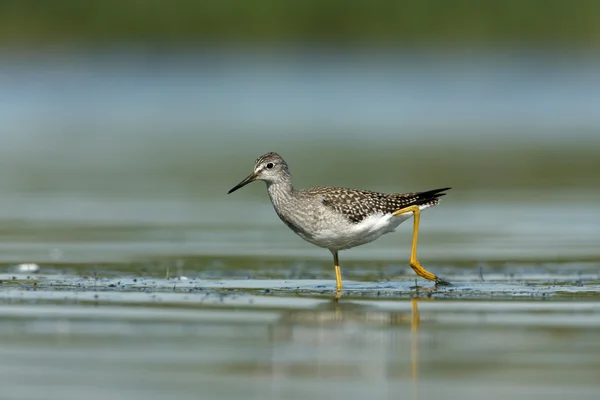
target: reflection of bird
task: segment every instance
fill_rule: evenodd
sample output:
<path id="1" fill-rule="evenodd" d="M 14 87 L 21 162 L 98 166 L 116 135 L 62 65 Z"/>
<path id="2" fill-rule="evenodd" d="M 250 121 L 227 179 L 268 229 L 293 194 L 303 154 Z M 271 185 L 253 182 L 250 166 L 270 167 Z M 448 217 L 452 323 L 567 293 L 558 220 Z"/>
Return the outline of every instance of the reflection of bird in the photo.
<path id="1" fill-rule="evenodd" d="M 439 284 L 448 284 L 421 266 L 416 256 L 418 230 L 421 210 L 439 204 L 439 199 L 449 187 L 422 192 L 398 194 L 390 194 L 336 187 L 315 187 L 299 190 L 293 188 L 290 174 L 287 163 L 277 153 L 268 153 L 255 160 L 254 170 L 250 175 L 227 193 L 231 193 L 251 182 L 261 180 L 266 182 L 269 195 L 277 214 L 286 225 L 304 239 L 313 244 L 330 250 L 334 258 L 337 291 L 338 296 L 343 288 L 338 258 L 338 251 L 361 245 L 375 240 L 385 233 L 393 232 L 398 225 L 414 214 L 414 225 L 410 265 L 419 276 Z"/>
<path id="2" fill-rule="evenodd" d="M 299 364 L 308 366 L 303 373 L 322 377 L 324 371 L 331 376 L 358 376 L 371 382 L 378 382 L 383 378 L 406 381 L 408 369 L 412 382 L 412 396 L 406 391 L 401 392 L 403 398 L 418 399 L 419 373 L 419 329 L 420 317 L 417 301 L 422 301 L 413 298 L 410 303 L 403 301 L 395 302 L 393 308 L 383 307 L 377 302 L 363 303 L 328 301 L 321 302 L 314 307 L 297 309 L 293 308 L 282 312 L 280 318 L 268 327 L 268 341 L 272 343 L 273 355 L 270 359 L 270 371 L 274 378 L 290 378 L 297 377 Z M 310 349 L 310 362 L 306 364 L 307 354 L 301 352 L 294 355 L 280 349 L 290 349 L 289 344 L 294 348 Z M 299 357 L 298 362 L 294 361 L 295 356 Z M 351 359 L 345 358 L 350 353 Z M 382 393 L 387 393 L 384 386 Z"/>

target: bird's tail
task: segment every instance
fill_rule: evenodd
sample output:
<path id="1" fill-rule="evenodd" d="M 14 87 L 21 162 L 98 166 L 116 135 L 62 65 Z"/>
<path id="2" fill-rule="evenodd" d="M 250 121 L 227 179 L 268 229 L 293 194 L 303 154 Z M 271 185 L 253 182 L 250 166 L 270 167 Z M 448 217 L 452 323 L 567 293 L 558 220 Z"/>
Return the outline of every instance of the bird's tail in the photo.
<path id="1" fill-rule="evenodd" d="M 411 197 L 411 201 L 409 205 L 419 205 L 433 206 L 438 204 L 442 196 L 446 195 L 445 191 L 451 189 L 449 186 L 445 188 L 437 189 L 414 193 L 410 195 Z"/>

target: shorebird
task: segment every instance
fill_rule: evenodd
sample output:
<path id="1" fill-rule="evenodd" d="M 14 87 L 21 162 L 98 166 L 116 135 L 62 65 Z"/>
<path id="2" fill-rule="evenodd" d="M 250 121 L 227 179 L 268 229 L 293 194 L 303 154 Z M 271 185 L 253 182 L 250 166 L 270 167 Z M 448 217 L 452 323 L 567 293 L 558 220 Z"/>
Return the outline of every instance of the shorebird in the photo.
<path id="1" fill-rule="evenodd" d="M 339 187 L 313 187 L 298 190 L 293 187 L 292 180 L 288 165 L 278 153 L 270 152 L 259 157 L 255 162 L 253 172 L 228 192 L 229 194 L 256 180 L 266 181 L 269 197 L 278 216 L 288 227 L 305 240 L 317 246 L 329 249 L 333 256 L 336 281 L 336 292 L 339 297 L 343 288 L 338 253 L 342 250 L 348 249 L 374 241 L 384 234 L 393 232 L 398 225 L 414 215 L 414 221 L 411 254 L 409 264 L 417 275 L 437 284 L 449 284 L 424 268 L 417 259 L 417 243 L 421 210 L 439 204 L 439 199 L 450 187 L 419 192 L 391 194 Z"/>

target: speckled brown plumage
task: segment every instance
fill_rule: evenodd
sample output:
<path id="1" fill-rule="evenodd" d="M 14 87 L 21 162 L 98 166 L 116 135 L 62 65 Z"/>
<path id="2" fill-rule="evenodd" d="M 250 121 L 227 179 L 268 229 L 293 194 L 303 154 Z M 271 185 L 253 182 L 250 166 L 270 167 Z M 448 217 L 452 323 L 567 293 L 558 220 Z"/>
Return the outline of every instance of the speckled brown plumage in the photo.
<path id="1" fill-rule="evenodd" d="M 346 216 L 348 220 L 354 223 L 358 223 L 370 215 L 377 213 L 392 213 L 403 208 L 414 205 L 437 205 L 440 197 L 445 195 L 444 191 L 451 189 L 445 188 L 413 193 L 391 194 L 337 187 L 313 187 L 299 191 L 312 196 L 320 196 L 324 205 Z"/>

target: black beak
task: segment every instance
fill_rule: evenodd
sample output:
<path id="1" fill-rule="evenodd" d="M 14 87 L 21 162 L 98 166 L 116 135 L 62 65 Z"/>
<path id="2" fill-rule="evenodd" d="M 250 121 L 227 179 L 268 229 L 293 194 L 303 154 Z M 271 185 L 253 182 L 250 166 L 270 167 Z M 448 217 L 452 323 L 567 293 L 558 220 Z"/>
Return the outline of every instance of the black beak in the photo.
<path id="1" fill-rule="evenodd" d="M 231 194 L 231 193 L 256 180 L 257 177 L 255 173 L 252 173 L 242 181 L 231 189 L 232 190 L 229 190 L 227 194 Z"/>

